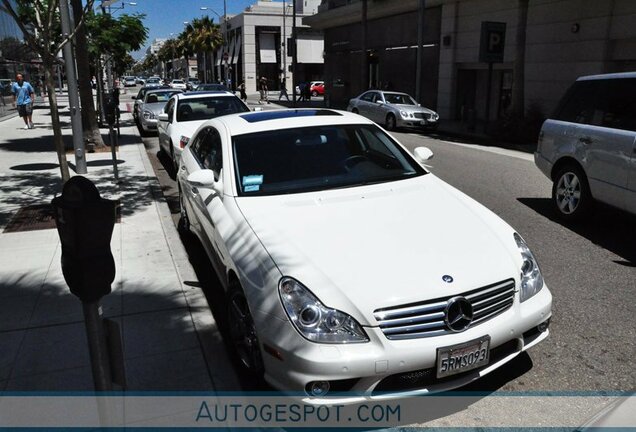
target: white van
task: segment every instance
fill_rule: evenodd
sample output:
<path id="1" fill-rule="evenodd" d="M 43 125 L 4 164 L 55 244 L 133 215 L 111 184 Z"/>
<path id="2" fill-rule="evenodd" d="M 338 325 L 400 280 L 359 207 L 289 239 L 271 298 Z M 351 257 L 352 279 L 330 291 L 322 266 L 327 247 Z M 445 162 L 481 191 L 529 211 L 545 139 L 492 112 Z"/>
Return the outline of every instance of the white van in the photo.
<path id="1" fill-rule="evenodd" d="M 585 215 L 593 201 L 597 200 L 632 213 L 636 215 L 636 72 L 588 76 L 579 78 L 567 92 L 561 101 L 554 115 L 543 124 L 539 137 L 535 163 L 540 170 L 553 181 L 552 200 L 558 215 L 567 220 L 575 220 Z"/>

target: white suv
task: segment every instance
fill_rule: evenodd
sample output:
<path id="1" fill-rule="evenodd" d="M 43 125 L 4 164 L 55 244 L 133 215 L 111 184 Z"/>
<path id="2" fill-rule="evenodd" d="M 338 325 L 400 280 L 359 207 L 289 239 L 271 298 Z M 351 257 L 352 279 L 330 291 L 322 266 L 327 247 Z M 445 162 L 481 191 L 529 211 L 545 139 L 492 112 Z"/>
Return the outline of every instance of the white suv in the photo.
<path id="1" fill-rule="evenodd" d="M 564 96 L 553 117 L 543 124 L 539 137 L 535 162 L 542 172 L 553 180 L 552 199 L 558 215 L 567 220 L 577 220 L 586 213 L 593 201 L 597 200 L 632 213 L 636 214 L 636 72 L 588 76 L 579 78 Z"/>

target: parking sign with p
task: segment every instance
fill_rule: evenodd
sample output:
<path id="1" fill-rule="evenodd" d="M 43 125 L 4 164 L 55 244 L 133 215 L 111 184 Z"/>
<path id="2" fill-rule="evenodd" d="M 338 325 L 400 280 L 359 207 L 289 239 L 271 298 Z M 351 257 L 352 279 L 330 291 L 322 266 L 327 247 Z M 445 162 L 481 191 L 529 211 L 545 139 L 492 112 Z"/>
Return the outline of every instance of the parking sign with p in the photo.
<path id="1" fill-rule="evenodd" d="M 481 28 L 480 51 L 479 61 L 489 63 L 503 63 L 505 43 L 506 23 L 500 22 L 482 22 Z"/>

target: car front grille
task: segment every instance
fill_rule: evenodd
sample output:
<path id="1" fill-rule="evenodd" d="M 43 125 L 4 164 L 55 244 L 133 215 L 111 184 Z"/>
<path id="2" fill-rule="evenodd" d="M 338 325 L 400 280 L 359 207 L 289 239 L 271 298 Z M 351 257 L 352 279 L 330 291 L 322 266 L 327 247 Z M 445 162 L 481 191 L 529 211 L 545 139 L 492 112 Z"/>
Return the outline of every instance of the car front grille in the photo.
<path id="1" fill-rule="evenodd" d="M 374 311 L 374 315 L 382 331 L 388 339 L 395 340 L 428 337 L 452 333 L 445 323 L 445 311 L 449 300 L 458 296 L 450 296 L 432 300 L 404 305 L 379 309 Z M 503 281 L 473 290 L 460 295 L 469 301 L 473 310 L 473 318 L 469 328 L 482 323 L 504 312 L 513 305 L 515 290 L 515 283 L 513 279 L 508 279 Z"/>
<path id="2" fill-rule="evenodd" d="M 432 119 L 432 114 L 428 113 L 414 113 L 414 115 L 416 118 L 430 120 Z"/>

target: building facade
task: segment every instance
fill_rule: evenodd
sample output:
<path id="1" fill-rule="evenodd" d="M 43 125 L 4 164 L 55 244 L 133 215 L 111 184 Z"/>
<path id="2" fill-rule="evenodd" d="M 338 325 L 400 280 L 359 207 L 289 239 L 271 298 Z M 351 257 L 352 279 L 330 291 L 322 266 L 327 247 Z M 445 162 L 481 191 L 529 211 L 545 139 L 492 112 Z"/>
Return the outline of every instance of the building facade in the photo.
<path id="1" fill-rule="evenodd" d="M 291 42 L 293 22 L 291 1 L 259 1 L 245 9 L 242 13 L 229 17 L 227 22 L 221 22 L 221 30 L 228 43 L 217 51 L 198 58 L 208 64 L 206 69 L 201 63 L 199 76 L 202 80 L 207 73 L 207 81 L 225 81 L 229 78 L 234 89 L 241 81 L 245 81 L 248 92 L 258 91 L 258 80 L 262 77 L 267 78 L 269 90 L 279 90 L 281 78 L 286 78 L 287 90 L 291 93 L 291 84 L 294 78 L 291 70 L 292 60 Z M 298 59 L 296 71 L 298 81 L 323 80 L 323 42 L 322 33 L 302 24 L 302 18 L 316 13 L 320 0 L 296 0 L 297 47 Z"/>
<path id="2" fill-rule="evenodd" d="M 367 0 L 367 62 L 370 73 L 362 75 L 362 0 L 324 0 L 316 15 L 303 19 L 305 23 L 325 33 L 325 73 L 326 87 L 334 106 L 344 106 L 348 99 L 371 87 L 389 87 L 414 94 L 417 86 L 417 34 L 421 27 L 423 34 L 420 103 L 435 109 L 446 119 L 464 119 L 469 111 L 478 118 L 494 120 L 509 115 L 516 96 L 521 92 L 523 107 L 549 115 L 567 89 L 577 77 L 584 75 L 636 70 L 636 2 L 632 0 L 595 1 L 585 0 Z M 491 23 L 504 31 L 497 36 L 501 56 L 490 65 L 480 53 L 482 46 L 482 26 L 488 27 Z M 421 21 L 419 11 L 423 4 L 426 8 Z M 351 58 L 348 65 L 338 59 Z M 370 79 L 362 84 L 362 76 Z M 484 40 L 485 46 L 494 39 Z"/>

